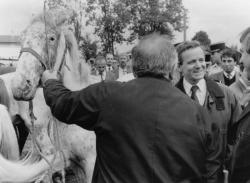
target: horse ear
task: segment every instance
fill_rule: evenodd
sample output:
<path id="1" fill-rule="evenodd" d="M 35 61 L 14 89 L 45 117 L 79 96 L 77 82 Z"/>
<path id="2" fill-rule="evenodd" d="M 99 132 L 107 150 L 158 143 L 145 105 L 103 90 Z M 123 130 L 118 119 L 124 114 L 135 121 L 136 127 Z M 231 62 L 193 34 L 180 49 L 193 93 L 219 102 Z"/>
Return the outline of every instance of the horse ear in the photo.
<path id="1" fill-rule="evenodd" d="M 66 49 L 66 44 L 65 37 L 63 31 L 62 31 L 60 35 L 60 37 L 58 43 L 57 52 L 56 61 L 54 66 L 54 70 L 60 71 L 59 70 L 61 69 L 62 65 L 62 61 L 64 58 L 66 53 L 64 52 L 68 51 Z"/>

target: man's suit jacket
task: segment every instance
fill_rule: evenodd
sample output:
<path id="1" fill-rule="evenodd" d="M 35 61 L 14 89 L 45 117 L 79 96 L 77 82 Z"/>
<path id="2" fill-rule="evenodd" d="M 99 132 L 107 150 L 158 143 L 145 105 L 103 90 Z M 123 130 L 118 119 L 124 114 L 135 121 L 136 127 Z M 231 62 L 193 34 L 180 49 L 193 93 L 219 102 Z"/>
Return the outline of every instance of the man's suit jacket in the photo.
<path id="1" fill-rule="evenodd" d="M 224 71 L 222 71 L 217 73 L 209 75 L 209 78 L 215 81 L 220 83 L 225 84 L 224 75 Z M 237 81 L 240 75 L 240 73 L 238 72 L 236 72 L 235 77 L 235 81 Z"/>
<path id="2" fill-rule="evenodd" d="M 228 87 L 222 84 L 216 82 L 208 78 L 205 78 L 207 86 L 207 93 L 204 105 L 203 106 L 209 113 L 213 121 L 218 125 L 220 129 L 219 134 L 220 132 L 221 142 L 221 149 L 224 155 L 221 157 L 221 161 L 225 164 L 227 164 L 231 152 L 229 151 L 228 144 L 233 144 L 233 142 L 234 138 L 233 138 L 232 134 L 234 134 L 234 126 L 237 122 L 242 110 L 240 105 L 234 94 L 232 93 Z M 182 92 L 186 94 L 183 85 L 183 76 L 178 83 L 177 82 L 176 87 L 180 89 Z"/>
<path id="3" fill-rule="evenodd" d="M 243 96 L 243 94 L 246 89 L 246 88 L 240 80 L 238 78 L 238 80 L 229 86 L 230 90 L 234 93 L 238 100 L 240 101 Z"/>
<path id="4" fill-rule="evenodd" d="M 116 72 L 113 70 L 111 71 L 106 71 L 106 75 L 104 80 L 107 81 L 115 81 L 117 78 Z"/>
<path id="5" fill-rule="evenodd" d="M 95 131 L 97 138 L 97 156 L 95 169 L 92 181 L 97 183 L 110 182 L 123 183 L 121 182 L 161 183 L 192 182 L 192 183 L 209 182 L 220 182 L 221 178 L 218 142 L 213 135 L 212 130 L 212 123 L 204 110 L 171 84 L 169 81 L 163 78 L 144 77 L 135 79 L 125 83 L 115 81 L 111 82 L 102 82 L 88 87 L 80 91 L 72 92 L 66 89 L 59 81 L 53 80 L 48 80 L 45 84 L 44 90 L 46 102 L 51 108 L 54 115 L 58 119 L 67 123 L 74 123 L 86 129 Z"/>

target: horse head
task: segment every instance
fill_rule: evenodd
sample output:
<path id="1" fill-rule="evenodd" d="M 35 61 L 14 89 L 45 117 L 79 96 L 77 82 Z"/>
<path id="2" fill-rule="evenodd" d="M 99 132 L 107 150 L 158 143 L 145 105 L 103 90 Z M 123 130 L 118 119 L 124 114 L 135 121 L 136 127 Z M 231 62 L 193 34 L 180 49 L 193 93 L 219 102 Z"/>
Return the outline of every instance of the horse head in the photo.
<path id="1" fill-rule="evenodd" d="M 11 86 L 14 97 L 18 100 L 30 100 L 34 97 L 36 90 L 39 85 L 40 78 L 44 70 L 53 68 L 55 64 L 56 58 L 58 54 L 58 46 L 61 39 L 61 34 L 65 28 L 66 22 L 74 15 L 73 11 L 62 9 L 63 10 L 56 9 L 52 10 L 49 10 L 43 14 L 34 18 L 29 26 L 23 32 L 21 36 L 21 51 L 14 78 L 12 81 Z"/>

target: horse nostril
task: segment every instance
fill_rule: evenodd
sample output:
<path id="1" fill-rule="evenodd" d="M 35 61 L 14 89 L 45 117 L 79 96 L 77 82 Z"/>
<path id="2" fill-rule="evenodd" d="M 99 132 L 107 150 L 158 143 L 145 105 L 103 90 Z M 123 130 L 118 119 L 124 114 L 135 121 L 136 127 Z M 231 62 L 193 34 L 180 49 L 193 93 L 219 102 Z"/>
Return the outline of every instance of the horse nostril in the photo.
<path id="1" fill-rule="evenodd" d="M 31 85 L 31 81 L 30 80 L 26 80 L 27 84 L 30 85 Z"/>

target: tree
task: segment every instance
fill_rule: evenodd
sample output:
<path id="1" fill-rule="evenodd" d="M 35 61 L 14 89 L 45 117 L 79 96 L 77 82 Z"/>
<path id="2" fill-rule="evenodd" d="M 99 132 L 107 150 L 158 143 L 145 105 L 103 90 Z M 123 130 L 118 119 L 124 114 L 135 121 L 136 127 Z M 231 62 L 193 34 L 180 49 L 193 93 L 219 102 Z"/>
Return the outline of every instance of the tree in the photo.
<path id="1" fill-rule="evenodd" d="M 182 4 L 182 0 L 147 0 L 149 1 L 141 0 L 118 0 L 117 6 L 124 7 L 124 15 L 131 15 L 127 17 L 130 19 L 129 25 L 129 29 L 131 32 L 128 41 L 131 42 L 136 39 L 153 32 L 158 32 L 162 34 L 166 34 L 173 38 L 173 31 L 182 31 L 183 27 L 184 8 Z"/>
<path id="2" fill-rule="evenodd" d="M 149 1 L 141 0 L 117 0 L 113 1 L 107 0 L 87 0 L 88 2 L 87 15 L 88 13 L 89 19 L 88 24 L 91 24 L 95 26 L 95 32 L 100 38 L 103 44 L 104 50 L 107 52 L 114 52 L 114 43 L 121 43 L 125 41 L 131 42 L 140 37 L 153 32 L 159 32 L 162 34 L 166 34 L 173 38 L 173 31 L 181 31 L 183 28 L 183 24 L 184 8 L 182 4 L 182 0 L 147 0 Z M 129 30 L 129 36 L 127 39 L 124 34 L 126 29 Z"/>
<path id="3" fill-rule="evenodd" d="M 114 54 L 114 43 L 121 43 L 125 40 L 123 35 L 126 24 L 121 17 L 120 15 L 119 17 L 120 10 L 113 1 L 107 0 L 87 0 L 87 6 L 88 8 L 86 10 L 88 17 L 87 25 L 91 25 L 95 27 L 95 34 L 97 34 L 101 40 L 104 52 L 110 52 Z"/>
<path id="4" fill-rule="evenodd" d="M 82 55 L 85 55 L 85 59 L 87 60 L 91 58 L 95 58 L 97 54 L 97 41 L 92 41 L 89 35 L 84 36 L 86 37 L 81 37 L 80 43 L 79 44 L 79 48 L 82 53 Z"/>
<path id="5" fill-rule="evenodd" d="M 206 48 L 207 49 L 208 49 L 211 43 L 211 41 L 208 36 L 208 34 L 204 31 L 200 31 L 198 32 L 197 32 L 193 38 L 192 39 L 192 40 L 196 40 L 196 41 L 200 42 L 200 44 Z"/>

